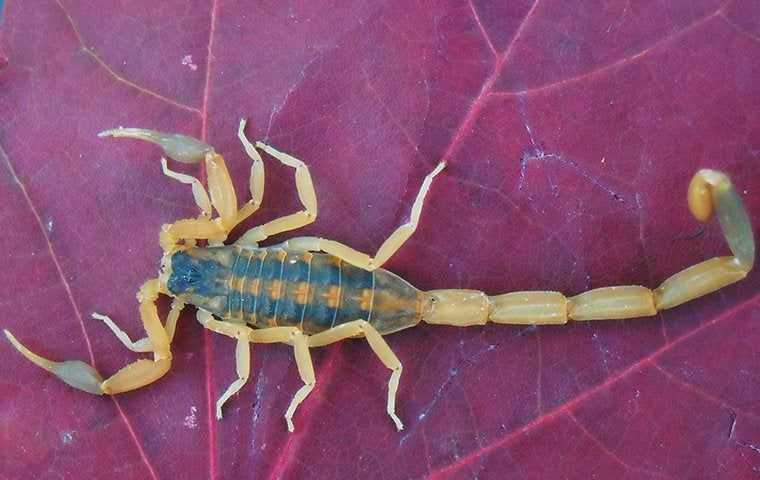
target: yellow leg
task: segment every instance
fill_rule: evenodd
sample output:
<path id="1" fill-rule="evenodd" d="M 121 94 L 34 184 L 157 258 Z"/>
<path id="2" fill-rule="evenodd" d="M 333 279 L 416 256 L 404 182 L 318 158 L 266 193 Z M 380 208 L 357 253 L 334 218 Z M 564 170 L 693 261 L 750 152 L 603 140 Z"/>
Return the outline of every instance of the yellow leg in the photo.
<path id="1" fill-rule="evenodd" d="M 249 187 L 251 198 L 248 202 L 241 207 L 238 213 L 238 223 L 242 221 L 256 211 L 262 203 L 265 183 L 265 172 L 262 157 L 251 142 L 246 137 L 244 132 L 246 124 L 246 119 L 241 119 L 239 124 L 238 133 L 238 137 L 242 144 L 247 154 L 253 162 L 250 173 L 249 182 Z"/>
<path id="2" fill-rule="evenodd" d="M 400 432 L 403 428 L 403 424 L 395 412 L 395 401 L 402 369 L 402 364 L 376 329 L 363 319 L 346 323 L 309 337 L 309 346 L 314 347 L 322 346 L 337 342 L 351 337 L 364 336 L 375 354 L 392 373 L 388 383 L 387 412 Z"/>
<path id="3" fill-rule="evenodd" d="M 206 190 L 198 179 L 192 176 L 173 171 L 168 166 L 166 158 L 162 156 L 161 160 L 162 170 L 165 175 L 180 182 L 191 186 L 196 205 L 202 210 L 204 217 L 209 218 L 212 216 L 212 203 Z"/>
<path id="4" fill-rule="evenodd" d="M 413 204 L 409 221 L 396 229 L 383 243 L 373 257 L 338 242 L 316 237 L 299 237 L 291 239 L 283 243 L 282 248 L 296 250 L 321 251 L 334 255 L 355 266 L 371 271 L 383 265 L 404 243 L 416 230 L 426 196 L 430 188 L 434 177 L 445 167 L 445 163 L 440 163 L 424 180 L 421 188 Z"/>
<path id="5" fill-rule="evenodd" d="M 249 343 L 287 343 L 293 345 L 297 365 L 300 376 L 304 384 L 295 394 L 285 414 L 286 423 L 290 432 L 294 431 L 292 418 L 298 406 L 314 388 L 316 381 L 310 355 L 308 349 L 308 337 L 295 327 L 278 327 L 259 330 L 252 329 L 245 325 L 215 320 L 209 312 L 199 311 L 197 316 L 199 321 L 204 327 L 221 334 L 238 339 L 236 351 L 236 364 L 238 379 L 233 382 L 217 401 L 216 406 L 216 413 L 217 419 L 222 419 L 222 406 L 230 397 L 238 392 L 247 381 L 250 375 L 250 350 Z"/>
<path id="6" fill-rule="evenodd" d="M 228 322 L 222 322 L 214 319 L 210 313 L 200 310 L 197 314 L 198 321 L 206 328 L 218 333 L 237 339 L 236 352 L 236 370 L 238 377 L 226 390 L 216 402 L 216 419 L 222 419 L 222 408 L 225 403 L 243 387 L 248 380 L 250 375 L 250 338 L 253 330 L 245 325 Z"/>
<path id="7" fill-rule="evenodd" d="M 292 419 L 298 406 L 302 403 L 315 387 L 316 380 L 312 362 L 310 355 L 308 341 L 308 337 L 299 331 L 293 334 L 292 342 L 294 349 L 294 354 L 300 378 L 304 384 L 296 393 L 292 399 L 285 413 L 285 419 L 289 432 L 294 432 L 294 427 Z"/>
<path id="8" fill-rule="evenodd" d="M 308 337 L 295 327 L 276 327 L 252 331 L 250 338 L 253 343 L 284 343 L 291 344 L 294 348 L 294 353 L 300 377 L 304 384 L 296 393 L 292 399 L 285 413 L 285 418 L 289 432 L 294 432 L 294 427 L 292 419 L 297 408 L 311 392 L 315 386 L 316 382 L 313 366 L 309 351 L 309 344 Z"/>
<path id="9" fill-rule="evenodd" d="M 743 279 L 753 267 L 755 256 L 755 244 L 749 219 L 740 197 L 726 175 L 712 170 L 700 170 L 689 185 L 688 201 L 691 212 L 699 220 L 707 222 L 715 212 L 733 256 L 716 257 L 687 268 L 665 280 L 659 287 L 653 290 L 640 286 L 620 286 L 599 288 L 568 298 L 558 292 L 516 292 L 489 297 L 481 292 L 469 290 L 440 290 L 428 292 L 431 299 L 423 316 L 424 322 L 460 326 L 483 324 L 488 321 L 510 324 L 564 324 L 570 320 L 580 321 L 645 317 L 655 315 L 658 311 L 675 307 L 683 303 L 700 297 Z"/>
<path id="10" fill-rule="evenodd" d="M 103 321 L 125 347 L 134 352 L 139 353 L 145 353 L 152 352 L 153 348 L 149 338 L 145 337 L 133 342 L 127 333 L 122 330 L 109 316 L 96 313 L 92 313 L 92 318 Z M 170 344 L 172 341 L 176 330 L 176 326 L 181 312 L 186 304 L 175 298 L 172 303 L 166 322 L 165 328 Z"/>
<path id="11" fill-rule="evenodd" d="M 298 196 L 304 208 L 300 211 L 271 221 L 263 225 L 251 229 L 242 236 L 235 244 L 253 245 L 273 235 L 302 227 L 315 221 L 318 213 L 316 195 L 309 169 L 301 160 L 279 151 L 258 141 L 256 146 L 275 158 L 285 165 L 295 169 L 295 177 Z M 251 144 L 241 132 L 240 137 L 250 156 Z"/>
<path id="12" fill-rule="evenodd" d="M 164 375 L 171 366 L 170 340 L 166 330 L 160 321 L 155 303 L 159 292 L 159 281 L 154 279 L 144 283 L 139 294 L 141 320 L 146 331 L 149 344 L 154 355 L 153 361 L 140 359 L 124 367 L 111 377 L 103 381 L 101 376 L 92 366 L 80 361 L 53 362 L 30 351 L 24 346 L 8 331 L 4 330 L 5 335 L 15 348 L 31 362 L 52 373 L 71 386 L 92 394 L 116 394 L 139 388 L 151 383 Z"/>

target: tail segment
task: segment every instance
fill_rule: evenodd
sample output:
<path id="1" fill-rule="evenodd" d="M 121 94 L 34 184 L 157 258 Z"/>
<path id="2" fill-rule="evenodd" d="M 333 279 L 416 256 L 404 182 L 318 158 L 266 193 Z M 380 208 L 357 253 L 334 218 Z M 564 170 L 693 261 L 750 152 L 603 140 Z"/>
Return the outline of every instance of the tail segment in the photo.
<path id="1" fill-rule="evenodd" d="M 688 201 L 691 212 L 699 221 L 707 221 L 716 213 L 733 256 L 729 257 L 716 257 L 689 267 L 668 278 L 655 290 L 640 286 L 620 286 L 599 288 L 568 298 L 558 292 L 547 291 L 517 292 L 493 296 L 474 290 L 437 290 L 426 292 L 430 299 L 421 319 L 427 323 L 459 326 L 482 325 L 488 322 L 507 324 L 564 324 L 571 320 L 576 321 L 631 318 L 652 316 L 661 310 L 669 309 L 717 290 L 745 278 L 753 266 L 755 258 L 755 244 L 748 216 L 740 197 L 726 175 L 712 170 L 699 170 L 689 185 Z"/>

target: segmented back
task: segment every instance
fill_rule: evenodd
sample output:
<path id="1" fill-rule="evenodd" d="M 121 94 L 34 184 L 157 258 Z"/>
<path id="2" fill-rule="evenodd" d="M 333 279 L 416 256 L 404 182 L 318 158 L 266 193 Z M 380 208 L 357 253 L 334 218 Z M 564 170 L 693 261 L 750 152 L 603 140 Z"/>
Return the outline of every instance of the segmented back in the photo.
<path id="1" fill-rule="evenodd" d="M 287 252 L 279 248 L 248 249 L 235 246 L 204 248 L 203 257 L 220 259 L 219 266 L 228 273 L 219 272 L 220 279 L 226 279 L 226 309 L 213 312 L 225 320 L 246 322 L 259 328 L 282 326 L 297 326 L 307 333 L 316 333 L 347 322 L 361 319 L 366 320 L 384 335 L 419 323 L 427 297 L 395 274 L 382 269 L 369 272 L 349 264 L 332 255 L 306 252 Z"/>

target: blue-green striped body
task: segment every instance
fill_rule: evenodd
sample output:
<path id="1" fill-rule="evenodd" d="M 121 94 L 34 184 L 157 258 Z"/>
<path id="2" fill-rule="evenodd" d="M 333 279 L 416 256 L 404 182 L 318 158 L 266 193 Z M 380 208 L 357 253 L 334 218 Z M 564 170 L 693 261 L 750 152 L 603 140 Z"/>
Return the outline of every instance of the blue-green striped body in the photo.
<path id="1" fill-rule="evenodd" d="M 389 333 L 418 324 L 427 297 L 402 279 L 382 268 L 370 272 L 347 263 L 332 255 L 306 252 L 288 252 L 277 247 L 252 249 L 230 246 L 223 247 L 193 248 L 175 254 L 172 258 L 172 274 L 168 283 L 169 289 L 175 296 L 206 310 L 223 320 L 248 323 L 258 328 L 281 326 L 296 326 L 307 333 L 316 333 L 347 322 L 361 319 L 366 320 L 382 333 Z M 194 278 L 193 282 L 184 281 Z"/>

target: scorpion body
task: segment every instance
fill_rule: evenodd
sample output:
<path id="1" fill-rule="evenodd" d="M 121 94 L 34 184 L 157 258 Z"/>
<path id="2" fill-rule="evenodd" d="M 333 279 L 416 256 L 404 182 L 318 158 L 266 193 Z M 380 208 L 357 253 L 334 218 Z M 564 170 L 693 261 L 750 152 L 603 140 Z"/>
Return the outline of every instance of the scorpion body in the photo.
<path id="1" fill-rule="evenodd" d="M 238 246 L 204 248 L 198 247 L 175 253 L 171 259 L 172 274 L 167 284 L 169 292 L 177 298 L 203 309 L 224 321 L 247 324 L 260 329 L 276 327 L 296 327 L 306 334 L 315 334 L 363 318 L 381 334 L 387 334 L 416 325 L 421 321 L 423 309 L 428 297 L 394 274 L 382 268 L 369 271 L 356 267 L 332 255 L 315 252 L 293 252 L 277 247 L 249 249 Z"/>
<path id="2" fill-rule="evenodd" d="M 317 199 L 308 168 L 298 159 L 259 142 L 254 145 L 244 136 L 245 121 L 241 121 L 237 135 L 253 162 L 250 179 L 251 199 L 240 207 L 223 158 L 212 147 L 192 137 L 134 128 L 118 128 L 99 135 L 142 139 L 160 145 L 169 158 L 186 163 L 204 162 L 208 179 L 208 192 L 197 178 L 170 170 L 162 157 L 163 174 L 191 186 L 194 197 L 203 214 L 163 226 L 158 240 L 164 252 L 158 276 L 145 282 L 138 294 L 141 318 L 147 337 L 134 341 L 107 316 L 93 313 L 93 317 L 103 321 L 126 347 L 135 352 L 153 353 L 153 360 L 138 359 L 104 380 L 92 366 L 80 361 L 53 362 L 30 351 L 6 330 L 5 335 L 15 348 L 29 360 L 74 387 L 92 394 L 116 394 L 143 387 L 162 377 L 171 367 L 171 344 L 181 311 L 187 305 L 197 306 L 197 319 L 206 329 L 236 339 L 236 378 L 216 402 L 216 417 L 222 418 L 222 405 L 241 389 L 250 376 L 250 345 L 258 343 L 284 343 L 292 346 L 303 386 L 297 391 L 284 415 L 290 432 L 294 430 L 292 419 L 299 404 L 310 394 L 316 382 L 309 349 L 356 337 L 364 338 L 382 363 L 390 370 L 386 411 L 400 431 L 404 426 L 394 411 L 402 365 L 382 336 L 423 323 L 459 326 L 482 325 L 489 322 L 508 324 L 562 324 L 575 321 L 647 317 L 707 294 L 744 278 L 754 265 L 755 247 L 751 226 L 741 198 L 725 174 L 710 170 L 698 170 L 687 190 L 690 212 L 701 222 L 717 216 L 733 256 L 714 257 L 672 275 L 654 290 L 634 285 L 599 288 L 570 297 L 551 291 L 515 292 L 492 296 L 478 290 L 445 290 L 421 291 L 381 267 L 415 231 L 431 181 L 446 166 L 442 162 L 427 176 L 413 204 L 409 221 L 396 229 L 371 256 L 329 239 L 299 236 L 272 247 L 259 247 L 259 243 L 274 235 L 302 227 L 317 219 Z M 224 245 L 230 231 L 259 208 L 263 196 L 264 168 L 258 148 L 295 170 L 296 185 L 303 210 L 250 229 L 232 245 Z M 155 302 L 161 294 L 174 298 L 165 322 L 161 322 Z"/>

